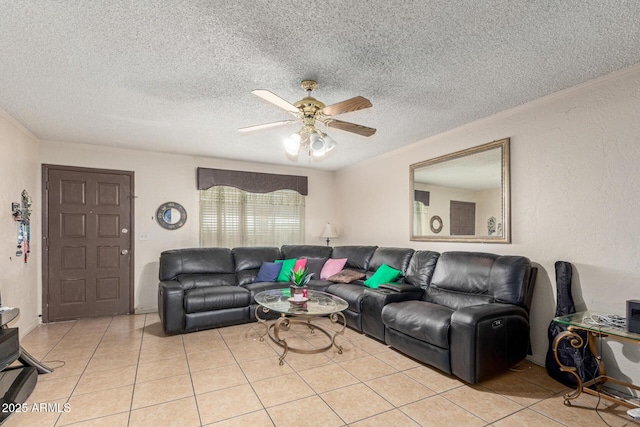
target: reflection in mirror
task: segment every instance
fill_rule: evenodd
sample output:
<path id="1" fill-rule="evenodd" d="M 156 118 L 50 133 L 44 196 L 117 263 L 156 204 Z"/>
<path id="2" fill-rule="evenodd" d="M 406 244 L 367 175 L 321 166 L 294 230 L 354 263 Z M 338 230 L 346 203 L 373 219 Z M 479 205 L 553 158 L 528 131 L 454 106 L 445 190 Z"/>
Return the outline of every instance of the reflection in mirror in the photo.
<path id="1" fill-rule="evenodd" d="M 486 144 L 437 158 L 410 165 L 411 203 L 411 240 L 420 241 L 450 241 L 510 243 L 510 219 L 509 138 Z"/>
<path id="2" fill-rule="evenodd" d="M 175 224 L 179 222 L 181 218 L 181 214 L 179 210 L 175 208 L 170 208 L 165 211 L 163 215 L 166 222 L 170 224 Z"/>

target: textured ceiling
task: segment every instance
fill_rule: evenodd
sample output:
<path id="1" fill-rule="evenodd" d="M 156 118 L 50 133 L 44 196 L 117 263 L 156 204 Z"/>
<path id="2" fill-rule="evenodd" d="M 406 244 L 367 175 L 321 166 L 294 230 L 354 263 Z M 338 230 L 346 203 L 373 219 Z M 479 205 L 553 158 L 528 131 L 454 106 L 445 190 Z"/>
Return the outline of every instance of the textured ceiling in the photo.
<path id="1" fill-rule="evenodd" d="M 268 89 L 292 103 L 306 95 L 299 86 L 302 79 L 316 79 L 320 85 L 313 95 L 328 105 L 360 94 L 373 102 L 371 109 L 345 114 L 338 118 L 379 129 L 369 139 L 334 129 L 328 133 L 339 143 L 335 154 L 322 162 L 300 163 L 309 167 L 334 170 L 585 81 L 640 62 L 640 2 L 595 0 L 549 1 L 522 0 L 486 1 L 359 1 L 327 0 L 314 3 L 278 0 L 230 1 L 102 1 L 3 0 L 0 5 L 0 106 L 42 140 L 66 141 L 290 165 L 280 142 L 300 126 L 290 125 L 247 135 L 238 134 L 237 128 L 290 118 L 288 114 L 251 95 L 251 89 Z"/>

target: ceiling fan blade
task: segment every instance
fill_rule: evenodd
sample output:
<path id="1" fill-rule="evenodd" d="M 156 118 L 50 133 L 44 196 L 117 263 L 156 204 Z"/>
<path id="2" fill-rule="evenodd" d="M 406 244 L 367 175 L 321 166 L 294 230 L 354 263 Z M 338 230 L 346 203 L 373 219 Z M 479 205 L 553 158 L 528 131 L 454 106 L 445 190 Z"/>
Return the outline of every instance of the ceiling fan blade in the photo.
<path id="1" fill-rule="evenodd" d="M 372 103 L 367 99 L 361 96 L 355 97 L 323 108 L 322 113 L 328 116 L 334 116 L 336 115 L 359 110 L 372 107 Z"/>
<path id="2" fill-rule="evenodd" d="M 283 99 L 269 91 L 261 89 L 257 89 L 252 91 L 252 95 L 253 94 L 275 105 L 280 108 L 290 112 L 294 114 L 298 114 L 300 113 L 299 109 L 292 104 Z"/>
<path id="3" fill-rule="evenodd" d="M 376 129 L 352 123 L 329 118 L 322 121 L 326 126 L 350 132 L 369 137 L 376 133 Z"/>
<path id="4" fill-rule="evenodd" d="M 298 121 L 299 120 L 283 120 L 285 121 L 281 121 L 263 124 L 247 127 L 241 128 L 237 130 L 240 132 L 245 133 L 260 130 L 266 129 L 283 125 L 294 123 Z"/>

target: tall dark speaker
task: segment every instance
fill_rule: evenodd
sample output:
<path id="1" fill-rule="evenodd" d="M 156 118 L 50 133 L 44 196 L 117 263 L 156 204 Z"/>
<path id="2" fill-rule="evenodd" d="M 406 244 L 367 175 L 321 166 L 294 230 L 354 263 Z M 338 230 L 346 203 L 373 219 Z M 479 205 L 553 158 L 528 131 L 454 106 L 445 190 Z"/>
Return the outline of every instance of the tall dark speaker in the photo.
<path id="1" fill-rule="evenodd" d="M 627 300 L 627 316 L 626 322 L 628 331 L 634 333 L 640 333 L 640 300 Z"/>

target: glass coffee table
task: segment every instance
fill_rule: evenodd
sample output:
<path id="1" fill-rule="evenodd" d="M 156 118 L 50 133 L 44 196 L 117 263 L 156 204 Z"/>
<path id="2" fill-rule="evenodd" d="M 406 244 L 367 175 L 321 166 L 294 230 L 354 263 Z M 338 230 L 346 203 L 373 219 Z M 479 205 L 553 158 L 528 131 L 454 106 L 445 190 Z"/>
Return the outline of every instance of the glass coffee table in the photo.
<path id="1" fill-rule="evenodd" d="M 323 292 L 308 290 L 306 300 L 299 302 L 294 302 L 291 297 L 289 289 L 282 289 L 266 290 L 255 295 L 255 301 L 259 304 L 255 311 L 257 321 L 265 326 L 265 331 L 260 338 L 262 342 L 266 334 L 275 343 L 284 349 L 283 353 L 280 357 L 279 364 L 282 365 L 288 351 L 299 353 L 310 354 L 320 353 L 328 350 L 334 346 L 338 349 L 338 353 L 342 355 L 342 347 L 336 343 L 336 336 L 343 335 L 346 327 L 346 319 L 342 312 L 349 306 L 345 300 Z M 302 349 L 289 346 L 282 333 L 290 330 L 291 324 L 302 324 L 307 326 L 313 334 L 317 330 L 324 334 L 330 341 L 326 346 L 314 349 Z M 331 322 L 336 323 L 341 320 L 342 328 L 336 331 L 326 329 L 312 321 L 323 316 L 328 316 Z M 280 317 L 269 325 L 265 319 L 260 318 L 259 313 L 267 313 L 271 311 L 280 313 Z"/>

